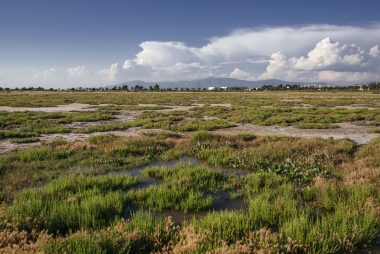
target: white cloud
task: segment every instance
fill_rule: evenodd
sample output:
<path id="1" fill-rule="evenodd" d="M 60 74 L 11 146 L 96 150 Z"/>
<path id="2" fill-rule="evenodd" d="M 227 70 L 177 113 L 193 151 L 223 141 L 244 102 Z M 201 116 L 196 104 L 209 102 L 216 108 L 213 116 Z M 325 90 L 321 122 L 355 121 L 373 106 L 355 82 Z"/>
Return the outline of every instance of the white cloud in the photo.
<path id="1" fill-rule="evenodd" d="M 130 80 L 139 79 L 152 81 L 194 79 L 214 76 L 247 79 L 262 78 L 260 79 L 275 78 L 294 81 L 315 81 L 350 82 L 367 81 L 378 78 L 380 71 L 380 49 L 378 45 L 380 41 L 380 23 L 367 26 L 311 25 L 288 27 L 264 27 L 252 29 L 243 29 L 237 30 L 225 36 L 212 38 L 204 45 L 200 47 L 191 47 L 182 42 L 169 41 L 165 42 L 153 41 L 147 41 L 140 43 L 140 51 L 132 58 L 127 59 L 122 63 L 115 63 L 104 69 L 96 71 L 90 71 L 84 66 L 78 66 L 69 68 L 64 72 L 53 68 L 38 74 L 37 80 L 47 83 L 71 83 L 78 79 L 81 83 L 102 82 L 115 83 Z"/>
<path id="2" fill-rule="evenodd" d="M 91 87 L 100 85 L 99 76 L 89 70 L 83 65 L 71 67 L 65 69 L 61 68 L 53 67 L 40 72 L 36 70 L 33 70 L 34 74 L 30 79 L 28 83 L 32 85 L 37 85 L 53 87 L 65 87 L 82 86 L 84 87 L 91 86 Z"/>
<path id="3" fill-rule="evenodd" d="M 83 66 L 79 66 L 68 68 L 67 71 L 68 76 L 74 78 L 80 78 L 88 74 L 88 71 L 85 66 L 81 65 Z"/>
<path id="4" fill-rule="evenodd" d="M 346 72 L 326 71 L 322 71 L 318 73 L 318 80 L 328 82 L 342 82 L 344 81 L 350 83 L 362 83 L 364 79 L 365 80 L 380 80 L 380 75 L 375 73 L 361 72 Z"/>
<path id="5" fill-rule="evenodd" d="M 345 44 L 341 44 L 337 42 L 332 41 L 329 37 L 323 39 L 316 44 L 315 48 L 308 53 L 306 58 L 302 56 L 295 60 L 295 68 L 302 70 L 323 70 L 327 68 L 332 68 L 336 67 L 341 68 L 345 66 L 347 67 L 352 66 L 358 66 L 363 65 L 366 57 L 366 53 L 354 44 L 349 45 Z"/>
<path id="6" fill-rule="evenodd" d="M 239 79 L 247 79 L 251 76 L 250 75 L 249 73 L 242 70 L 238 68 L 236 68 L 230 73 L 229 77 Z"/>
<path id="7" fill-rule="evenodd" d="M 372 47 L 369 52 L 370 55 L 375 58 L 375 57 L 379 57 L 380 55 L 380 49 L 378 45 L 376 45 Z"/>
<path id="8" fill-rule="evenodd" d="M 380 68 L 380 60 L 376 58 L 378 49 L 376 45 L 367 52 L 354 44 L 343 44 L 339 42 L 332 41 L 328 36 L 317 43 L 313 49 L 308 52 L 306 56 L 294 57 L 288 58 L 283 52 L 279 52 L 272 54 L 265 72 L 261 76 L 262 79 L 269 78 L 276 78 L 292 80 L 309 80 L 345 83 L 359 82 L 363 82 L 377 79 Z"/>
<path id="9" fill-rule="evenodd" d="M 154 67 L 165 67 L 174 65 L 180 62 L 187 62 L 185 63 L 193 62 L 197 59 L 195 49 L 187 47 L 184 43 L 180 42 L 163 42 L 151 41 L 147 41 L 140 44 L 140 46 L 142 49 L 136 56 L 135 60 L 137 64 L 142 65 L 148 65 Z"/>
<path id="10" fill-rule="evenodd" d="M 120 73 L 122 68 L 119 63 L 113 63 L 109 68 L 101 70 L 98 73 L 104 81 L 109 82 L 114 82 L 118 80 L 118 76 Z"/>

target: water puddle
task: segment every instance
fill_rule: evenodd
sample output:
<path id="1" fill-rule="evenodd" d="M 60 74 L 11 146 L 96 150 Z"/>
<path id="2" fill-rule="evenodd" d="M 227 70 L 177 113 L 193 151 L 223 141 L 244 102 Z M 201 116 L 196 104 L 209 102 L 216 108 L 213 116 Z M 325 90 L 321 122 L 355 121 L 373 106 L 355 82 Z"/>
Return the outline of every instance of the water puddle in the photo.
<path id="1" fill-rule="evenodd" d="M 380 233 L 379 233 L 373 242 L 369 244 L 365 247 L 362 248 L 357 251 L 357 253 L 362 254 L 380 254 Z"/>

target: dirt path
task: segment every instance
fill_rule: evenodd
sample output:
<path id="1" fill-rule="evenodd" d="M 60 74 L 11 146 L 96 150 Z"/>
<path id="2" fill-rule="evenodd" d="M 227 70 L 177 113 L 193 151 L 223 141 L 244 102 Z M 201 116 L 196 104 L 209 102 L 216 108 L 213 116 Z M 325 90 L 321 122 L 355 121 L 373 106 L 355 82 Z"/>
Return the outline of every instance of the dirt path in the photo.
<path id="1" fill-rule="evenodd" d="M 339 123 L 340 128 L 334 129 L 300 129 L 293 127 L 266 126 L 262 126 L 249 124 L 239 124 L 238 126 L 230 128 L 216 130 L 215 133 L 225 134 L 248 133 L 252 133 L 260 135 L 279 135 L 297 137 L 315 137 L 339 139 L 349 139 L 354 141 L 359 144 L 365 144 L 371 141 L 372 139 L 380 136 L 380 134 L 370 133 L 368 132 L 375 127 L 364 126 L 360 126 L 349 123 Z"/>

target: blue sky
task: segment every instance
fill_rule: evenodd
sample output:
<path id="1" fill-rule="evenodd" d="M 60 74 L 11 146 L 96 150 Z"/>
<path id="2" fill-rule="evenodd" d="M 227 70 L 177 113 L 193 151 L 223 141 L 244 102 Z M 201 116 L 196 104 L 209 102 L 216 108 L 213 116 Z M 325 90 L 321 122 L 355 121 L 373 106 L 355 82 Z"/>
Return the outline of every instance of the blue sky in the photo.
<path id="1" fill-rule="evenodd" d="M 378 15 L 380 1 L 300 1 L 296 0 L 282 1 L 227 1 L 223 0 L 195 1 L 163 0 L 159 1 L 135 0 L 128 1 L 104 0 L 1 0 L 0 5 L 0 86 L 11 86 L 31 84 L 41 84 L 46 86 L 65 87 L 79 85 L 87 86 L 116 83 L 127 80 L 141 79 L 158 81 L 201 78 L 211 76 L 232 77 L 244 79 L 255 79 L 278 78 L 292 80 L 313 80 L 349 83 L 378 79 L 379 63 L 380 28 Z"/>

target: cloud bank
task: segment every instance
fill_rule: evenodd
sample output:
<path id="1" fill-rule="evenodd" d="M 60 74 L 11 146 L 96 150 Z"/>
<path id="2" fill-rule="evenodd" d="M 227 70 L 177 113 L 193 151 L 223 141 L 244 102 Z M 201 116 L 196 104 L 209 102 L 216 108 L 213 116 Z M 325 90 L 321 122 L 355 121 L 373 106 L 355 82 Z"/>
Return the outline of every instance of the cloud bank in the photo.
<path id="1" fill-rule="evenodd" d="M 184 42 L 168 41 L 164 42 L 156 41 L 145 41 L 140 44 L 140 51 L 132 58 L 119 63 L 114 63 L 101 70 L 89 70 L 84 66 L 76 66 L 64 69 L 51 68 L 34 76 L 34 82 L 40 82 L 50 84 L 108 84 L 137 79 L 153 81 L 195 79 L 209 77 L 230 77 L 250 80 L 276 78 L 292 81 L 324 81 L 342 84 L 380 80 L 380 23 L 365 26 L 310 25 L 291 27 L 265 27 L 250 29 L 239 29 L 225 36 L 212 38 L 204 45 L 200 47 L 190 47 Z"/>

